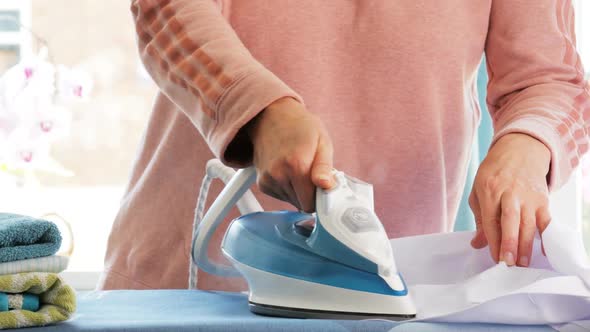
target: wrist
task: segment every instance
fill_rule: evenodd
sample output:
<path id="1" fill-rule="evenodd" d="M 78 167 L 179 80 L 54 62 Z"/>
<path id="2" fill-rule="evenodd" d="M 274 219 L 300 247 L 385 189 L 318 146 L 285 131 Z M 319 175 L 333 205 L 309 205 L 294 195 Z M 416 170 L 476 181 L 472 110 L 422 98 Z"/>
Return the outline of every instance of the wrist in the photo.
<path id="1" fill-rule="evenodd" d="M 293 112 L 301 108 L 301 104 L 295 99 L 291 97 L 284 97 L 277 100 L 272 103 L 259 113 L 246 124 L 243 128 L 245 133 L 252 143 L 254 142 L 256 137 L 260 131 L 261 126 L 269 117 L 270 114 L 275 115 L 282 112 Z"/>
<path id="2" fill-rule="evenodd" d="M 551 159 L 551 151 L 543 142 L 530 135 L 522 133 L 511 133 L 503 136 L 495 144 L 493 149 L 497 147 L 501 150 L 507 149 L 517 156 L 524 157 L 531 160 L 530 166 L 534 166 L 538 171 L 543 173 L 544 176 L 548 175 L 550 169 Z"/>

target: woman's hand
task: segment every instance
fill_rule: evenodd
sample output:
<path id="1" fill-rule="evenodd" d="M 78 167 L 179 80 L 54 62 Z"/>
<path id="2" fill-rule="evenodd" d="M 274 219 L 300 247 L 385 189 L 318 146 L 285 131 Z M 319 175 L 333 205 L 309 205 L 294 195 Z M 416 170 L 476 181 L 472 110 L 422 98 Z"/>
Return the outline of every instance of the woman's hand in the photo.
<path id="1" fill-rule="evenodd" d="M 476 176 L 473 189 L 469 201 L 470 206 L 475 216 L 477 227 L 477 232 L 471 243 L 474 248 L 482 248 L 488 245 L 494 262 L 503 261 L 508 265 L 529 266 L 532 248 L 536 228 L 542 233 L 549 224 L 551 219 L 549 211 L 548 200 L 547 176 L 551 158 L 549 149 L 542 143 L 530 136 L 523 134 L 508 134 L 497 141 L 490 151 L 481 165 Z"/>
<path id="2" fill-rule="evenodd" d="M 329 190 L 334 184 L 334 179 L 332 175 L 333 151 L 331 140 L 324 126 L 318 117 L 307 111 L 302 104 L 291 98 L 283 98 L 273 103 L 255 118 L 249 127 L 248 132 L 254 148 L 254 155 L 253 162 L 257 170 L 258 175 L 257 184 L 262 192 L 276 198 L 290 203 L 301 210 L 312 213 L 315 209 L 315 186 Z"/>

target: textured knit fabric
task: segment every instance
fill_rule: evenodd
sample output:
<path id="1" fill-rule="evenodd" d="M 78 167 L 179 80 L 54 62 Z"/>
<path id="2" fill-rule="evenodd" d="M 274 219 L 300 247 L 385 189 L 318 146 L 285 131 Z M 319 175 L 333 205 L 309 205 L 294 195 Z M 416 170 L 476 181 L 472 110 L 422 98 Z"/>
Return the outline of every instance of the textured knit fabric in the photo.
<path id="1" fill-rule="evenodd" d="M 206 161 L 215 156 L 232 166 L 249 166 L 249 158 L 240 160 L 234 152 L 249 148 L 246 140 L 234 139 L 240 128 L 273 101 L 288 96 L 305 103 L 306 108 L 324 121 L 334 142 L 335 168 L 375 185 L 375 208 L 390 237 L 451 231 L 463 189 L 471 144 L 480 118 L 476 89 L 476 70 L 485 51 L 489 76 L 487 102 L 495 127 L 494 143 L 508 133 L 524 133 L 535 137 L 551 150 L 550 189 L 559 188 L 568 178 L 589 146 L 590 108 L 589 90 L 584 81 L 582 64 L 575 49 L 574 16 L 571 0 L 461 0 L 439 1 L 407 0 L 297 0 L 231 0 L 136 0 L 131 2 L 140 57 L 160 90 L 109 240 L 101 288 L 186 288 L 193 210 Z M 240 280 L 217 280 L 199 272 L 198 288 L 232 289 Z M 266 210 L 289 207 L 255 191 Z M 219 183 L 211 187 L 211 198 L 219 191 Z M 212 246 L 217 249 L 223 229 Z"/>
<path id="2" fill-rule="evenodd" d="M 5 213 L 0 213 L 0 262 L 8 262 L 33 258 L 53 255 L 59 250 L 62 239 L 59 230 L 56 225 L 48 221 L 42 220 L 20 215 Z"/>
<path id="3" fill-rule="evenodd" d="M 67 268 L 69 261 L 69 257 L 56 255 L 49 256 L 29 259 L 0 263 L 0 275 L 21 273 L 24 272 L 45 272 L 58 273 L 63 272 Z"/>
<path id="4" fill-rule="evenodd" d="M 0 329 L 40 326 L 48 325 L 60 322 L 66 320 L 72 315 L 76 308 L 76 298 L 74 290 L 69 286 L 65 284 L 61 278 L 56 274 L 50 273 L 25 273 L 0 276 L 0 292 L 11 293 L 29 293 L 39 295 L 40 307 L 36 312 L 25 310 L 13 310 L 5 312 L 0 312 Z"/>

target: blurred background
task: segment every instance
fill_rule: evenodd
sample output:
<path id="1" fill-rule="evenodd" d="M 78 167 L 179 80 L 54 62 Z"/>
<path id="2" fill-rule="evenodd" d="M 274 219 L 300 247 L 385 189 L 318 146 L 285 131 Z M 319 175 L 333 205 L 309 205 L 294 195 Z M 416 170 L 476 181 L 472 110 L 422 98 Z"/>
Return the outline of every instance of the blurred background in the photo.
<path id="1" fill-rule="evenodd" d="M 37 216 L 49 213 L 57 214 L 71 224 L 76 239 L 69 270 L 92 279 L 102 269 L 107 237 L 127 180 L 144 129 L 147 123 L 156 88 L 144 70 L 137 55 L 134 31 L 128 1 L 114 0 L 87 1 L 49 0 L 0 0 L 0 74 L 20 60 L 36 56 L 43 44 L 28 29 L 46 42 L 50 61 L 56 65 L 60 64 L 87 74 L 92 80 L 91 89 L 85 99 L 64 105 L 71 116 L 68 136 L 52 142 L 49 156 L 52 166 L 39 169 L 25 165 L 16 170 L 0 169 L 2 187 L 0 191 L 0 210 Z"/>
<path id="2" fill-rule="evenodd" d="M 142 67 L 136 52 L 134 30 L 129 9 L 129 1 L 115 0 L 90 1 L 52 0 L 0 0 L 0 76 L 9 77 L 11 72 L 27 73 L 40 63 L 48 63 L 47 73 L 57 73 L 57 80 L 39 82 L 39 94 L 32 90 L 29 96 L 20 96 L 24 101 L 39 100 L 59 110 L 63 116 L 52 118 L 42 118 L 41 128 L 61 128 L 61 135 L 38 138 L 16 137 L 11 144 L 20 148 L 10 152 L 14 158 L 0 164 L 0 210 L 36 216 L 51 214 L 70 223 L 75 237 L 73 256 L 67 273 L 80 288 L 92 288 L 102 266 L 107 237 L 125 187 L 130 170 L 149 115 L 156 88 Z M 584 219 L 583 226 L 588 248 L 590 248 L 590 158 L 586 158 L 581 169 L 567 189 L 558 199 L 575 201 L 576 212 L 553 210 L 554 216 L 579 216 Z M 577 29 L 579 50 L 590 74 L 590 2 L 577 0 Z M 56 91 L 46 90 L 46 86 L 57 86 Z"/>

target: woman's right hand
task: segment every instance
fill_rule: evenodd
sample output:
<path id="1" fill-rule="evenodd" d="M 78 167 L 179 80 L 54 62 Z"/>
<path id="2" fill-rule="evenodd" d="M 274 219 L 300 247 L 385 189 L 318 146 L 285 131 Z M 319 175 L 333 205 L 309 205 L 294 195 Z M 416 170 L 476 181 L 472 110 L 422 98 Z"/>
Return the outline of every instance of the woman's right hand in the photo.
<path id="1" fill-rule="evenodd" d="M 262 192 L 280 200 L 285 201 L 306 212 L 315 212 L 315 187 L 326 189 L 332 188 L 335 183 L 332 173 L 333 161 L 333 148 L 331 140 L 325 127 L 317 116 L 307 111 L 301 103 L 291 98 L 283 98 L 271 104 L 253 120 L 248 129 L 248 133 L 254 148 L 253 162 L 258 174 L 257 184 Z"/>

